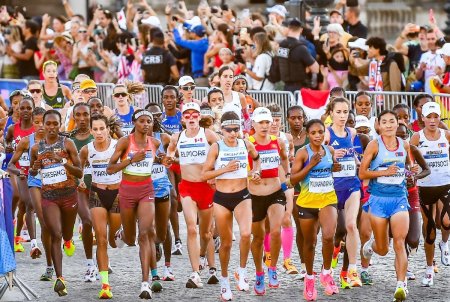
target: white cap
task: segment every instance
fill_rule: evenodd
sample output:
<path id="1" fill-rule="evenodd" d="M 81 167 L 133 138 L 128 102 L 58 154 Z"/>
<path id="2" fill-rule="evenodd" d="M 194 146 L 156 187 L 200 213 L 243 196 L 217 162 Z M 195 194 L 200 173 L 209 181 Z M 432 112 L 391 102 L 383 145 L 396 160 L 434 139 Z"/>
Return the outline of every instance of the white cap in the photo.
<path id="1" fill-rule="evenodd" d="M 337 23 L 332 23 L 327 26 L 327 32 L 333 32 L 339 34 L 341 37 L 345 32 L 343 28 L 342 25 L 341 25 Z"/>
<path id="2" fill-rule="evenodd" d="M 441 111 L 440 106 L 438 103 L 434 102 L 428 102 L 424 104 L 422 108 L 422 114 L 425 118 L 426 117 L 432 113 L 435 113 L 440 116 L 441 115 Z"/>
<path id="3" fill-rule="evenodd" d="M 188 25 L 189 28 L 193 28 L 199 25 L 202 25 L 201 19 L 197 16 L 195 16 L 191 19 L 187 20 L 186 19 L 184 23 L 187 25 Z"/>
<path id="4" fill-rule="evenodd" d="M 442 48 L 436 51 L 437 54 L 441 54 L 446 56 L 450 56 L 450 43 L 445 43 Z"/>
<path id="5" fill-rule="evenodd" d="M 349 49 L 350 48 L 357 48 L 361 49 L 365 51 L 368 51 L 369 48 L 366 44 L 367 39 L 359 38 L 353 42 L 348 42 Z"/>
<path id="6" fill-rule="evenodd" d="M 182 109 L 182 113 L 183 113 L 188 110 L 194 110 L 199 112 L 200 113 L 201 111 L 200 106 L 195 102 L 191 102 L 183 104 Z"/>
<path id="7" fill-rule="evenodd" d="M 195 84 L 195 83 L 194 79 L 190 76 L 182 76 L 179 80 L 178 84 L 179 84 L 180 88 L 182 86 L 184 86 L 189 83 Z"/>
<path id="8" fill-rule="evenodd" d="M 266 10 L 270 13 L 274 13 L 279 15 L 284 18 L 285 18 L 287 13 L 288 13 L 287 9 L 282 5 L 276 5 Z"/>
<path id="9" fill-rule="evenodd" d="M 357 115 L 355 118 L 355 129 L 362 127 L 372 128 L 371 127 L 370 123 L 367 117 L 362 115 Z"/>
<path id="10" fill-rule="evenodd" d="M 262 107 L 258 107 L 253 111 L 252 118 L 253 121 L 256 122 L 266 121 L 273 122 L 273 119 L 271 113 L 268 108 Z"/>
<path id="11" fill-rule="evenodd" d="M 150 17 L 141 20 L 141 23 L 143 24 L 152 25 L 150 26 L 161 28 L 161 23 L 158 17 L 156 16 L 148 16 Z"/>

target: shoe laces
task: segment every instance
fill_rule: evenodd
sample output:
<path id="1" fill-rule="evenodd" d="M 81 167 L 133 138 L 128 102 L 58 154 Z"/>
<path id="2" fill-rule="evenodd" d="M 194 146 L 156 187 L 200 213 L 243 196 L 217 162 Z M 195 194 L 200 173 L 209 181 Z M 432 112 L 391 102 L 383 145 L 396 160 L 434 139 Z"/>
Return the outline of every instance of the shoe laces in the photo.
<path id="1" fill-rule="evenodd" d="M 109 284 L 103 283 L 102 286 L 102 290 L 110 290 L 111 288 Z"/>

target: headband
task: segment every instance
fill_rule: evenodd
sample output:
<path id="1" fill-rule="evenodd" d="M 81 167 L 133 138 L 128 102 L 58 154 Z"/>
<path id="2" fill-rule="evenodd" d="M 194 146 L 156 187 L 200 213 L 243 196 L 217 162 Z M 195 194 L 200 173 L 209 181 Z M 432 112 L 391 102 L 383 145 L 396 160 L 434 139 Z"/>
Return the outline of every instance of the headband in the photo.
<path id="1" fill-rule="evenodd" d="M 150 112 L 146 110 L 141 110 L 143 111 L 138 111 L 140 112 L 136 113 L 134 120 L 136 120 L 140 117 L 146 115 L 144 116 L 149 116 L 153 121 L 153 116 L 151 112 L 150 114 Z"/>
<path id="2" fill-rule="evenodd" d="M 58 65 L 55 61 L 49 60 L 45 62 L 44 61 L 43 67 L 44 69 L 47 65 L 52 64 L 50 65 L 55 65 L 57 67 Z"/>
<path id="3" fill-rule="evenodd" d="M 221 123 L 222 128 L 223 126 L 234 125 L 240 125 L 241 123 L 241 121 L 239 120 L 227 120 Z"/>

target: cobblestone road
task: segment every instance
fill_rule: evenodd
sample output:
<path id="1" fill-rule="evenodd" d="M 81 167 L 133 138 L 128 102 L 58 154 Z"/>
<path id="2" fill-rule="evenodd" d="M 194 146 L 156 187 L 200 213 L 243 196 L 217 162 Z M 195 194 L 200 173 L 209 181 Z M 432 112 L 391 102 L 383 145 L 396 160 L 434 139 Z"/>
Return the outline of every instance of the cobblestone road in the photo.
<path id="1" fill-rule="evenodd" d="M 60 298 L 52 290 L 52 283 L 38 281 L 40 275 L 45 268 L 45 259 L 32 260 L 28 255 L 29 243 L 25 244 L 26 253 L 18 254 L 18 275 L 24 281 L 40 296 L 39 301 L 96 301 L 98 292 L 100 288 L 100 282 L 92 283 L 85 283 L 81 280 L 84 274 L 85 260 L 81 241 L 76 238 L 75 242 L 77 249 L 73 257 L 64 257 L 64 275 L 68 283 L 68 296 Z M 340 294 L 332 297 L 325 297 L 320 286 L 318 301 L 390 301 L 396 284 L 394 268 L 393 251 L 385 257 L 374 256 L 371 270 L 375 284 L 358 289 L 342 290 Z M 115 273 L 109 276 L 115 301 L 138 301 L 140 286 L 140 266 L 137 247 L 126 247 L 128 248 L 109 250 L 111 266 Z M 163 282 L 164 289 L 162 293 L 153 294 L 153 300 L 166 301 L 185 301 L 189 300 L 218 301 L 220 289 L 218 285 L 207 285 L 202 289 L 185 289 L 185 283 L 189 274 L 190 266 L 185 245 L 184 254 L 180 256 L 173 256 L 172 260 L 176 281 L 172 282 Z M 439 265 L 440 271 L 435 277 L 435 285 L 431 288 L 424 288 L 419 285 L 424 272 L 424 252 L 421 246 L 418 253 L 411 259 L 410 267 L 417 277 L 417 281 L 410 281 L 408 301 L 450 301 L 450 269 Z M 281 288 L 274 290 L 268 289 L 266 297 L 257 297 L 253 292 L 245 293 L 233 291 L 235 301 L 296 301 L 303 300 L 302 296 L 303 282 L 296 279 L 295 275 L 288 275 L 280 273 Z M 238 241 L 234 242 L 230 269 L 236 269 L 238 262 Z M 186 232 L 183 218 L 180 214 L 180 221 L 183 242 L 186 242 Z M 254 277 L 254 266 L 250 255 L 248 268 L 250 276 Z M 315 270 L 320 271 L 320 254 L 317 256 Z M 293 257 L 295 264 L 299 265 L 298 254 L 294 250 Z M 437 246 L 436 255 L 440 265 L 439 250 Z M 160 260 L 159 267 L 161 273 L 163 262 Z M 238 231 L 234 231 L 238 240 Z M 317 251 L 322 250 L 319 244 Z M 231 286 L 235 285 L 234 279 Z"/>

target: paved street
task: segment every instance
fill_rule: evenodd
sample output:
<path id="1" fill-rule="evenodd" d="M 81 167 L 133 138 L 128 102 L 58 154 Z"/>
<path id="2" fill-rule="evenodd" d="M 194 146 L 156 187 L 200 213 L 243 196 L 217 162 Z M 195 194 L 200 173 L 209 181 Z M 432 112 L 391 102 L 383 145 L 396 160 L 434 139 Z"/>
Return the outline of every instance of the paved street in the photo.
<path id="1" fill-rule="evenodd" d="M 68 296 L 60 298 L 52 290 L 52 282 L 44 282 L 38 281 L 40 275 L 45 269 L 45 259 L 32 260 L 28 255 L 29 243 L 25 244 L 26 253 L 17 255 L 19 277 L 38 293 L 41 301 L 96 301 L 98 292 L 100 288 L 100 282 L 92 283 L 85 283 L 81 280 L 84 274 L 85 260 L 81 242 L 77 234 L 75 242 L 77 249 L 73 258 L 64 257 L 64 275 L 68 283 Z M 342 290 L 340 294 L 332 297 L 325 297 L 320 286 L 318 301 L 390 301 L 396 284 L 393 265 L 394 261 L 392 251 L 387 257 L 381 258 L 374 255 L 371 271 L 373 275 L 375 284 L 358 289 Z M 109 277 L 115 301 L 138 301 L 140 286 L 140 266 L 137 246 L 120 249 L 110 249 L 110 261 L 114 273 Z M 185 245 L 184 254 L 180 256 L 173 256 L 172 261 L 176 278 L 176 282 L 163 282 L 164 289 L 162 293 L 154 294 L 153 299 L 164 301 L 185 301 L 199 298 L 203 301 L 218 301 L 220 289 L 218 285 L 207 285 L 202 289 L 193 290 L 184 288 L 190 271 L 190 266 Z M 433 288 L 421 288 L 420 281 L 424 272 L 424 253 L 421 246 L 417 255 L 413 257 L 410 266 L 419 280 L 409 282 L 409 289 L 410 293 L 408 301 L 450 301 L 450 268 L 443 268 L 438 257 L 440 271 L 435 278 L 435 284 Z M 296 280 L 295 275 L 288 275 L 280 273 L 281 288 L 274 290 L 267 289 L 267 296 L 258 298 L 253 292 L 243 293 L 233 290 L 235 301 L 297 301 L 302 298 L 303 281 Z M 233 271 L 237 266 L 238 260 L 238 242 L 236 241 L 233 247 L 233 251 L 231 267 Z M 180 214 L 183 243 L 185 242 L 186 234 L 184 220 Z M 254 278 L 254 268 L 251 257 L 248 264 L 250 276 Z M 319 272 L 321 260 L 317 258 L 315 270 Z M 295 250 L 293 258 L 295 263 L 299 265 L 298 256 Z M 437 247 L 435 256 L 439 257 L 439 248 Z M 164 262 L 160 261 L 160 272 Z M 235 284 L 234 279 L 232 279 L 232 288 Z M 319 243 L 317 251 L 322 249 Z M 239 233 L 235 232 L 237 238 Z M 335 276 L 339 275 L 336 271 Z"/>

